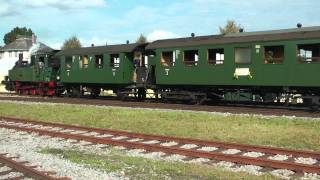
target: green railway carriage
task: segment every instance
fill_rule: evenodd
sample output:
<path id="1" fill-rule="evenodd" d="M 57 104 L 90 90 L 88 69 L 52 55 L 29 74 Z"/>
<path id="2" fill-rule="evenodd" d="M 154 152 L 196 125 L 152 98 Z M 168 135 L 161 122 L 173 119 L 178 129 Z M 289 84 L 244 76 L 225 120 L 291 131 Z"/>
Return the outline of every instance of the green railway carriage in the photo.
<path id="1" fill-rule="evenodd" d="M 156 62 L 156 85 L 163 98 L 187 99 L 202 100 L 209 98 L 220 98 L 232 100 L 248 99 L 252 100 L 273 101 L 280 100 L 283 94 L 289 95 L 298 94 L 302 95 L 305 100 L 314 103 L 319 104 L 320 85 L 320 27 L 307 27 L 292 29 L 260 32 L 238 33 L 227 35 L 205 36 L 155 41 L 147 46 L 147 50 L 153 50 L 155 55 L 151 59 Z"/>
<path id="2" fill-rule="evenodd" d="M 144 44 L 124 44 L 122 45 L 113 45 L 81 48 L 64 50 L 56 54 L 61 60 L 60 80 L 70 94 L 75 96 L 83 94 L 85 91 L 89 92 L 93 95 L 99 95 L 101 89 L 111 89 L 118 93 L 124 93 L 126 91 L 126 87 L 133 85 L 143 84 L 143 77 L 138 76 L 136 73 L 136 67 L 133 60 L 137 60 L 140 68 L 143 63 Z"/>

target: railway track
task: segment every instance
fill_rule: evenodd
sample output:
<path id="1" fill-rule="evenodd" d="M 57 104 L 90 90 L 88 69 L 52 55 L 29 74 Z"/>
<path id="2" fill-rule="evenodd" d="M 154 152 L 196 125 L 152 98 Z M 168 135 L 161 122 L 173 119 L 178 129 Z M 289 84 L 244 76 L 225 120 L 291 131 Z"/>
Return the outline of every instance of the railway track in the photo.
<path id="1" fill-rule="evenodd" d="M 84 98 L 73 98 L 65 97 L 61 98 L 57 97 L 53 97 L 25 96 L 26 95 L 19 96 L 14 94 L 6 93 L 0 93 L 0 100 L 31 102 L 55 103 L 76 104 L 103 106 L 128 107 L 137 108 L 162 109 L 181 110 L 195 111 L 212 112 L 216 112 L 238 114 L 257 114 L 261 115 L 282 116 L 308 117 L 313 118 L 320 118 L 320 112 L 313 112 L 305 108 L 295 108 L 293 107 L 288 109 L 283 107 L 273 106 L 263 106 L 237 105 L 233 104 L 225 105 L 198 105 L 176 104 L 167 104 L 156 102 L 144 102 L 128 101 L 124 102 L 113 98 L 108 98 L 102 97 L 98 99 Z"/>
<path id="2" fill-rule="evenodd" d="M 215 162 L 224 161 L 236 163 L 238 165 L 253 165 L 262 167 L 262 171 L 268 171 L 276 169 L 284 169 L 293 171 L 297 174 L 309 173 L 320 174 L 320 153 L 316 152 L 298 151 L 288 150 L 280 148 L 255 146 L 233 143 L 218 142 L 165 136 L 151 135 L 121 131 L 92 128 L 44 122 L 7 117 L 0 117 L 0 127 L 10 129 L 32 133 L 36 133 L 42 135 L 89 142 L 93 144 L 103 144 L 115 146 L 122 146 L 131 149 L 142 149 L 148 152 L 162 152 L 168 154 L 176 154 L 185 156 L 192 159 L 199 158 L 205 158 L 210 160 L 210 162 Z M 278 156 L 287 157 L 284 159 L 277 159 Z"/>
<path id="3" fill-rule="evenodd" d="M 70 180 L 70 178 L 59 178 L 51 176 L 52 172 L 48 172 L 36 170 L 36 166 L 32 166 L 28 165 L 27 166 L 28 162 L 14 160 L 18 158 L 14 157 L 11 157 L 7 154 L 0 154 L 0 167 L 3 171 L 0 171 L 0 177 L 1 179 L 14 180 L 18 180 L 26 178 L 30 179 L 39 180 Z"/>

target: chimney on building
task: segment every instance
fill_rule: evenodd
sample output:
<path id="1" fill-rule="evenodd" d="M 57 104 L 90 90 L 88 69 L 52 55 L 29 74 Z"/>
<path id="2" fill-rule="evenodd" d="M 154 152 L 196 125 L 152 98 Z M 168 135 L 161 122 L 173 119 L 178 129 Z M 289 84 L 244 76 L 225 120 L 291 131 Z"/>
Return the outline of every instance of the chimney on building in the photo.
<path id="1" fill-rule="evenodd" d="M 37 36 L 34 34 L 32 34 L 32 44 L 36 44 L 37 42 Z"/>

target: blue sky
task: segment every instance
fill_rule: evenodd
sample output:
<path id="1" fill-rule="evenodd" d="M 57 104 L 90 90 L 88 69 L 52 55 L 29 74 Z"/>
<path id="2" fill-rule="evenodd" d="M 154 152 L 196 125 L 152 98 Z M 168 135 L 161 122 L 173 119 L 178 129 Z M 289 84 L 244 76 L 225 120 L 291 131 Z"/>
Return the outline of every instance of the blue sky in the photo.
<path id="1" fill-rule="evenodd" d="M 268 30 L 273 29 L 294 28 L 299 21 L 305 26 L 316 26 L 320 25 L 320 0 L 244 0 L 240 1 L 232 0 L 0 0 L 0 34 L 1 40 L 0 45 L 3 45 L 2 37 L 14 27 L 18 26 L 22 27 L 25 26 L 31 28 L 37 35 L 39 40 L 55 48 L 59 48 L 65 39 L 73 35 L 77 35 L 86 47 L 92 43 L 99 45 L 124 43 L 128 40 L 133 43 L 142 32 L 151 40 L 163 38 L 183 37 L 188 36 L 193 32 L 197 35 L 202 35 L 217 34 L 219 31 L 219 27 L 225 24 L 227 20 L 231 19 L 239 23 L 248 31 Z"/>

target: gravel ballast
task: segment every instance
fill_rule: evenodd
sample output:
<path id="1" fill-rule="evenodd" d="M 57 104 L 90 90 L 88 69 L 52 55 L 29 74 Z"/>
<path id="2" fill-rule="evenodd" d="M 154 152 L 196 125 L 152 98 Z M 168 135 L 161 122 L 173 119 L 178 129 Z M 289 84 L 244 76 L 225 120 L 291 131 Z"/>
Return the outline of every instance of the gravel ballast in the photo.
<path id="1" fill-rule="evenodd" d="M 0 128 L 0 153 L 10 153 L 11 156 L 18 156 L 20 160 L 27 161 L 38 166 L 47 171 L 51 171 L 56 172 L 58 177 L 69 177 L 73 179 L 85 180 L 90 179 L 127 179 L 120 175 L 113 173 L 108 173 L 101 171 L 93 169 L 77 164 L 76 164 L 64 159 L 61 159 L 53 155 L 39 153 L 42 149 L 47 148 L 53 148 L 62 149 L 66 147 L 74 147 L 75 149 L 79 149 L 80 145 L 70 143 L 67 141 L 60 141 L 56 138 L 52 138 L 49 140 L 45 137 L 41 137 L 34 134 L 30 134 L 22 133 L 11 130 Z M 89 147 L 92 148 L 92 146 Z"/>

